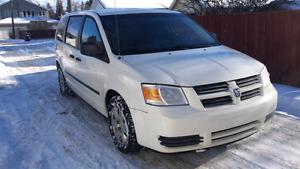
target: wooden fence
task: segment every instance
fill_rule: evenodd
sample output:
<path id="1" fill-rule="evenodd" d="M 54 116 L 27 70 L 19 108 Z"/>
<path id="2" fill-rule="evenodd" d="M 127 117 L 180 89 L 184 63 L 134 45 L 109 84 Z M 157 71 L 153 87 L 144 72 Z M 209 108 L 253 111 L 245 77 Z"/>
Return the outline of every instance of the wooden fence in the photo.
<path id="1" fill-rule="evenodd" d="M 216 33 L 219 41 L 226 45 L 249 55 L 255 58 L 265 64 L 271 74 L 271 78 L 273 82 L 300 86 L 300 10 L 298 11 L 285 11 L 263 12 L 244 14 L 221 15 L 207 16 L 192 16 L 194 19 L 209 31 Z"/>

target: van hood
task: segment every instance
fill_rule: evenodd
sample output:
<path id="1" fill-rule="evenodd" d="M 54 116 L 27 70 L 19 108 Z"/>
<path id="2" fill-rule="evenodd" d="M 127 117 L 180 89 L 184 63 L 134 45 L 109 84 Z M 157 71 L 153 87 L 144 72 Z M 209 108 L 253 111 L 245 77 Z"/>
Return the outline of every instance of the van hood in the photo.
<path id="1" fill-rule="evenodd" d="M 225 46 L 217 46 L 213 47 L 187 50 L 168 52 L 156 53 L 137 55 L 124 56 L 123 60 L 145 78 L 143 81 L 145 83 L 170 84 L 184 86 L 192 86 L 215 83 L 229 81 L 254 75 L 260 74 L 264 66 L 263 64 L 252 58 L 242 53 Z"/>

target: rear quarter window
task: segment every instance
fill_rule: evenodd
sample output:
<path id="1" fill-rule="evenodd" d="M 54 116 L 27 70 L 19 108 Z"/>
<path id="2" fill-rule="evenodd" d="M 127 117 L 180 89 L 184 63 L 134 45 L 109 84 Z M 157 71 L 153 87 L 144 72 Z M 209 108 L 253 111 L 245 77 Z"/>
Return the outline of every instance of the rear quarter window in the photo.
<path id="1" fill-rule="evenodd" d="M 66 33 L 66 39 L 65 37 L 66 41 L 65 42 L 70 45 L 76 48 L 78 48 L 78 39 L 79 33 L 81 26 L 83 18 L 82 16 L 71 16 L 69 19 L 68 25 Z"/>
<path id="2" fill-rule="evenodd" d="M 63 17 L 59 22 L 57 26 L 56 37 L 56 39 L 63 42 L 64 40 L 66 25 L 68 21 L 68 17 Z"/>

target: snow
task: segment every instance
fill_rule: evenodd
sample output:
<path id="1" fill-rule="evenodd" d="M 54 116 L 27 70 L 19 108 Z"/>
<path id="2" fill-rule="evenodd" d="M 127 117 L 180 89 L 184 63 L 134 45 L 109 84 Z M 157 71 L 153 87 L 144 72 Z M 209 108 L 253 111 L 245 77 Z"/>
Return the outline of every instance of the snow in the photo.
<path id="1" fill-rule="evenodd" d="M 54 46 L 52 40 L 35 40 L 28 42 L 13 40 L 0 41 L 0 169 L 21 169 L 25 168 L 44 169 L 59 169 L 120 168 L 148 168 L 216 168 L 220 169 L 225 168 L 300 168 L 300 120 L 292 116 L 299 117 L 299 88 L 276 84 L 279 94 L 279 106 L 278 111 L 271 120 L 267 122 L 261 131 L 243 140 L 229 145 L 212 148 L 200 153 L 191 152 L 172 154 L 163 154 L 145 148 L 137 154 L 121 154 L 114 146 L 110 137 L 106 118 L 101 115 L 79 97 L 66 98 L 61 96 L 58 88 L 54 57 Z"/>
<path id="2" fill-rule="evenodd" d="M 295 119 L 300 119 L 300 118 L 289 114 L 287 112 L 277 111 L 275 112 L 278 114 L 279 114 L 283 115 L 288 116 Z"/>
<path id="3" fill-rule="evenodd" d="M 279 111 L 284 112 L 288 112 L 289 115 L 292 116 L 300 118 L 300 88 L 290 86 L 279 84 L 274 84 L 274 85 L 278 92 L 279 97 L 278 110 Z"/>
<path id="4" fill-rule="evenodd" d="M 27 24 L 31 22 L 32 21 L 45 21 L 49 23 L 56 23 L 59 21 L 45 17 L 25 17 L 23 18 L 14 18 L 14 23 L 17 24 Z M 10 16 L 9 18 L 7 18 L 0 20 L 0 24 L 11 24 L 12 22 L 12 20 Z"/>

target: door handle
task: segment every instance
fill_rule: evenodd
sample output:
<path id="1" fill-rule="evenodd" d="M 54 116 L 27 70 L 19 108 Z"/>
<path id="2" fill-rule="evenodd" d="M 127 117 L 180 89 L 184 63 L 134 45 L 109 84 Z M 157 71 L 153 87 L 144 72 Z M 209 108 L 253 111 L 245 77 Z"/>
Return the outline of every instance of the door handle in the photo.
<path id="1" fill-rule="evenodd" d="M 75 56 L 71 54 L 68 56 L 73 59 L 75 58 Z"/>
<path id="2" fill-rule="evenodd" d="M 81 62 L 81 58 L 76 57 L 75 59 L 77 59 L 75 60 Z"/>

